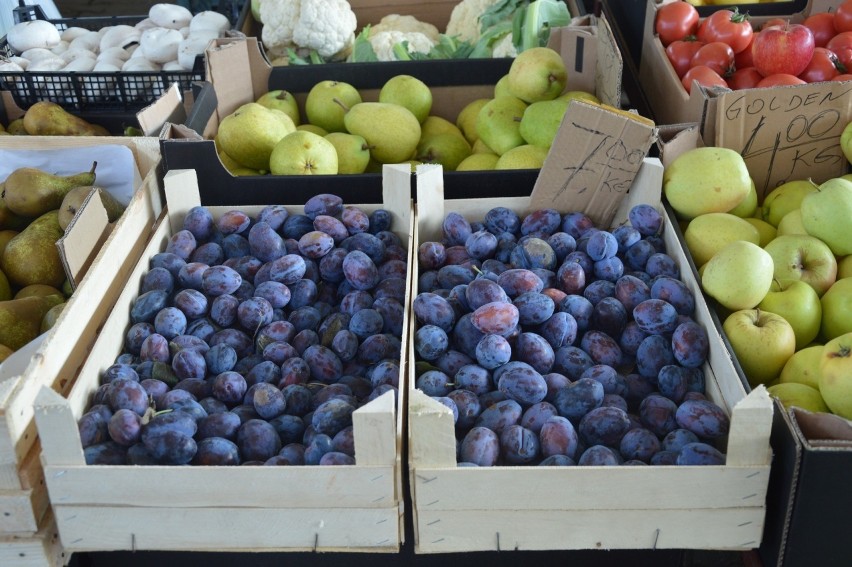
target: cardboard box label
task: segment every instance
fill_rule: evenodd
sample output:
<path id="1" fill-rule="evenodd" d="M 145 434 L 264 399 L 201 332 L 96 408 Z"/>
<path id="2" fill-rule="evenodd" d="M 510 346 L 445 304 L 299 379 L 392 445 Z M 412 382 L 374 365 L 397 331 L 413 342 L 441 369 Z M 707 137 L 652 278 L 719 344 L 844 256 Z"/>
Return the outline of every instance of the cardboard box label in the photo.
<path id="1" fill-rule="evenodd" d="M 826 83 L 769 89 L 751 89 L 741 92 L 726 93 L 720 96 L 717 117 L 717 145 L 735 150 L 741 153 L 754 180 L 760 198 L 779 185 L 792 180 L 812 178 L 817 183 L 845 174 L 849 166 L 839 144 L 841 133 L 852 118 L 852 83 Z"/>

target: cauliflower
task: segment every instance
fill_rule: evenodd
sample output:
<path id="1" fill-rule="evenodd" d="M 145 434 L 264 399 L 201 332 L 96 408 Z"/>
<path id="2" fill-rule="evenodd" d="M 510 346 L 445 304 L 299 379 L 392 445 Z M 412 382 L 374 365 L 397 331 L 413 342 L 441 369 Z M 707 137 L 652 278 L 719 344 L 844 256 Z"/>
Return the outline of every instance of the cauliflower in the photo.
<path id="1" fill-rule="evenodd" d="M 382 31 L 370 36 L 369 41 L 379 61 L 393 61 L 397 60 L 394 54 L 393 49 L 394 45 L 400 44 L 404 41 L 408 42 L 407 48 L 409 53 L 429 53 L 435 44 L 428 36 L 420 32 Z"/>
<path id="2" fill-rule="evenodd" d="M 280 57 L 287 53 L 287 48 L 298 47 L 316 50 L 322 57 L 329 58 L 340 52 L 351 48 L 357 23 L 355 14 L 347 0 L 263 0 L 260 4 L 260 16 L 263 23 L 261 38 L 264 46 L 272 57 Z"/>
<path id="3" fill-rule="evenodd" d="M 440 33 L 437 27 L 432 24 L 418 20 L 414 17 L 409 15 L 390 14 L 383 17 L 378 24 L 371 26 L 370 31 L 371 35 L 385 31 L 398 31 L 406 33 L 419 32 L 425 35 L 434 43 L 438 43 Z"/>
<path id="4" fill-rule="evenodd" d="M 508 33 L 500 39 L 495 42 L 492 47 L 492 57 L 498 58 L 503 57 L 515 57 L 519 54 L 513 42 L 513 33 Z"/>
<path id="5" fill-rule="evenodd" d="M 449 36 L 453 36 L 458 38 L 463 41 L 467 41 L 474 43 L 479 39 L 481 31 L 480 16 L 491 6 L 498 3 L 501 0 L 463 0 L 453 8 L 445 33 Z"/>

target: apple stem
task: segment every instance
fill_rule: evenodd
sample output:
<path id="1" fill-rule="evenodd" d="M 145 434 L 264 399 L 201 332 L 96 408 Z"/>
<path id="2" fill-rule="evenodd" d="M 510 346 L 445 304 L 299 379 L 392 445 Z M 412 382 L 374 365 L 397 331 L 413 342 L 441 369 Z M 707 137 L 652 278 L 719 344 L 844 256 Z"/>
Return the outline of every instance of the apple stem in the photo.
<path id="1" fill-rule="evenodd" d="M 821 190 L 818 188 L 820 187 L 819 184 L 815 183 L 811 177 L 808 177 L 807 181 L 813 185 L 816 189 L 817 191 Z"/>
<path id="2" fill-rule="evenodd" d="M 344 111 L 345 112 L 347 112 L 351 109 L 345 103 L 335 96 L 332 100 L 341 107 Z"/>
<path id="3" fill-rule="evenodd" d="M 852 347 L 845 345 L 841 345 L 836 353 L 828 353 L 827 356 L 831 358 L 848 358 L 852 353 Z"/>

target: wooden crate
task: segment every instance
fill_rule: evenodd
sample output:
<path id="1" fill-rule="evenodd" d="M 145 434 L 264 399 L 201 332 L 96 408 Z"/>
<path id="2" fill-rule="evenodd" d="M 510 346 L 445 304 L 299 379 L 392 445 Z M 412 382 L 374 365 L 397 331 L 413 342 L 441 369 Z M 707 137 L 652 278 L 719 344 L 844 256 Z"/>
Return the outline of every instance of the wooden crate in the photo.
<path id="1" fill-rule="evenodd" d="M 69 562 L 71 554 L 65 552 L 60 543 L 53 514 L 49 512 L 43 518 L 39 529 L 35 534 L 27 536 L 18 536 L 6 535 L 0 536 L 0 565 L 15 567 L 62 567 Z"/>
<path id="2" fill-rule="evenodd" d="M 33 402 L 39 389 L 44 385 L 64 394 L 73 383 L 72 378 L 84 360 L 110 307 L 118 296 L 123 282 L 147 241 L 150 230 L 162 209 L 161 190 L 156 171 L 160 161 L 159 143 L 156 138 L 102 137 L 11 137 L 0 141 L 0 147 L 27 150 L 57 149 L 116 144 L 129 147 L 133 153 L 142 180 L 122 217 L 117 222 L 54 326 L 51 330 L 23 349 L 26 354 L 9 359 L 4 365 L 0 385 L 0 534 L 34 534 L 48 506 L 38 454 L 36 428 L 33 416 Z"/>
<path id="3" fill-rule="evenodd" d="M 357 465 L 349 466 L 228 467 L 208 466 L 86 466 L 76 422 L 88 407 L 91 394 L 98 388 L 101 371 L 110 365 L 122 349 L 132 301 L 139 293 L 139 281 L 148 268 L 148 258 L 164 249 L 169 236 L 181 228 L 185 212 L 200 201 L 194 170 L 171 170 L 164 177 L 168 206 L 125 286 L 67 397 L 43 387 L 36 401 L 36 416 L 48 489 L 63 546 L 69 551 L 134 550 L 257 551 L 334 551 L 397 552 L 403 540 L 402 438 L 405 368 L 405 348 L 402 353 L 399 395 L 388 392 L 353 413 Z M 382 206 L 393 214 L 392 228 L 412 250 L 413 220 L 410 191 L 411 174 L 407 166 L 384 166 L 384 204 L 357 205 L 369 213 Z M 214 218 L 235 207 L 254 216 L 262 206 L 211 207 Z M 405 338 L 409 318 L 406 313 L 402 326 Z M 303 207 L 287 207 L 292 212 L 303 212 Z"/>
<path id="4" fill-rule="evenodd" d="M 418 554 L 491 550 L 620 549 L 682 548 L 693 549 L 751 549 L 761 544 L 771 457 L 769 442 L 773 404 L 762 386 L 747 395 L 710 317 L 709 311 L 671 226 L 665 226 L 664 239 L 696 301 L 696 320 L 707 329 L 711 342 L 708 364 L 704 366 L 708 398 L 720 405 L 731 418 L 725 466 L 569 467 L 457 467 L 453 417 L 449 409 L 414 388 L 413 359 L 409 365 L 409 471 L 414 513 L 415 547 Z M 443 200 L 440 167 L 418 170 L 416 244 L 439 238 L 444 212 L 457 211 L 470 220 L 480 220 L 491 207 L 506 206 L 523 215 L 531 211 L 529 198 L 497 198 L 485 200 Z M 646 158 L 628 195 L 622 201 L 614 225 L 625 219 L 630 207 L 641 202 L 660 204 L 662 167 L 658 159 Z M 412 342 L 408 351 L 415 356 Z"/>

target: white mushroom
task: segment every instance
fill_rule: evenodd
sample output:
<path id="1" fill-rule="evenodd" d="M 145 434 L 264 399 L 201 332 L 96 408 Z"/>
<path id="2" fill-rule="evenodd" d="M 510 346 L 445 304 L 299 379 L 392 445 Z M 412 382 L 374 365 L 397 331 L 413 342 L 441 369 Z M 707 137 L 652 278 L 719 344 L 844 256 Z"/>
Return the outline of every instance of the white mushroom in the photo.
<path id="1" fill-rule="evenodd" d="M 45 20 L 34 20 L 17 23 L 8 32 L 6 37 L 8 45 L 15 51 L 19 53 L 35 47 L 40 47 L 49 49 L 59 44 L 61 40 L 60 34 L 55 25 Z"/>
<path id="2" fill-rule="evenodd" d="M 123 48 L 135 42 L 139 41 L 141 35 L 141 31 L 132 26 L 122 24 L 122 25 L 111 26 L 102 36 L 99 44 L 99 48 L 101 52 L 114 47 L 119 47 Z"/>
<path id="3" fill-rule="evenodd" d="M 122 62 L 130 58 L 130 53 L 125 49 L 121 47 L 116 46 L 100 51 L 96 58 L 98 61 L 103 60 L 108 60 L 113 59 L 118 60 Z"/>
<path id="4" fill-rule="evenodd" d="M 92 31 L 79 36 L 72 40 L 69 45 L 69 49 L 74 48 L 79 48 L 86 49 L 93 52 L 97 52 L 99 50 L 100 40 L 100 36 L 97 31 Z"/>
<path id="5" fill-rule="evenodd" d="M 190 31 L 193 32 L 204 29 L 217 31 L 217 35 L 227 30 L 231 27 L 230 22 L 226 16 L 218 12 L 208 10 L 200 12 L 194 15 L 189 25 Z"/>
<path id="6" fill-rule="evenodd" d="M 64 30 L 60 34 L 60 38 L 64 41 L 69 42 L 81 35 L 87 34 L 90 30 L 82 27 L 78 27 L 70 27 Z"/>
<path id="7" fill-rule="evenodd" d="M 140 47 L 145 57 L 154 62 L 161 64 L 176 59 L 179 44 L 184 38 L 178 30 L 165 28 L 153 28 L 142 33 L 140 41 Z"/>
<path id="8" fill-rule="evenodd" d="M 58 56 L 67 62 L 70 62 L 80 58 L 89 59 L 95 60 L 97 56 L 94 52 L 85 49 L 79 48 L 70 48 Z"/>
<path id="9" fill-rule="evenodd" d="M 175 4 L 161 3 L 152 5 L 148 13 L 149 18 L 158 26 L 177 30 L 188 25 L 192 18 L 192 14 L 189 9 Z"/>
<path id="10" fill-rule="evenodd" d="M 27 50 L 20 54 L 20 58 L 21 57 L 31 62 L 32 64 L 42 59 L 48 58 L 59 57 L 48 49 L 36 47 Z"/>
<path id="11" fill-rule="evenodd" d="M 67 63 L 61 70 L 65 72 L 91 72 L 94 68 L 97 62 L 94 57 L 78 57 Z"/>

